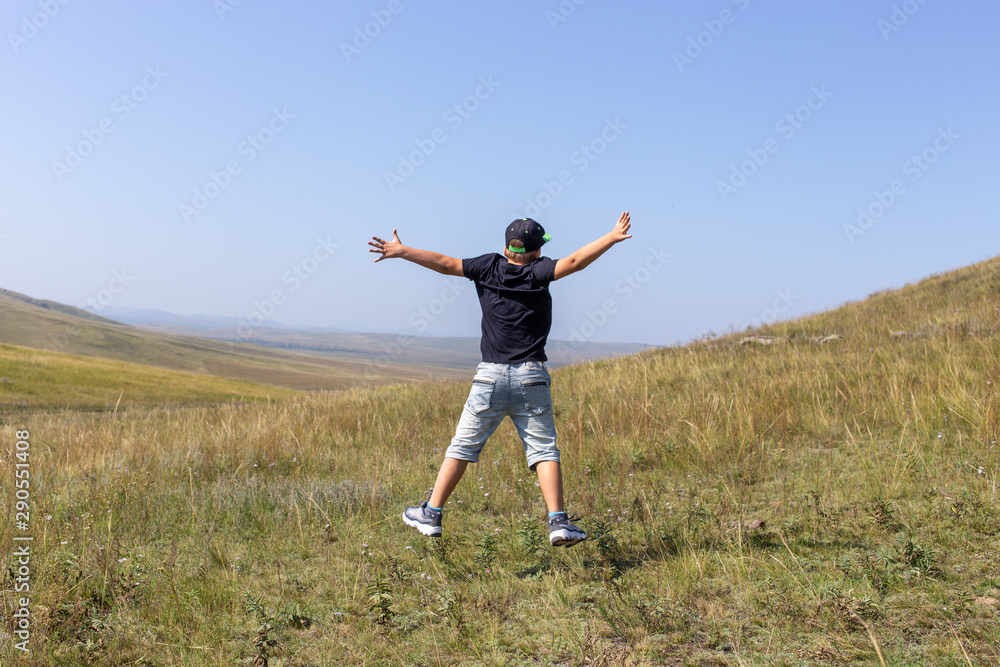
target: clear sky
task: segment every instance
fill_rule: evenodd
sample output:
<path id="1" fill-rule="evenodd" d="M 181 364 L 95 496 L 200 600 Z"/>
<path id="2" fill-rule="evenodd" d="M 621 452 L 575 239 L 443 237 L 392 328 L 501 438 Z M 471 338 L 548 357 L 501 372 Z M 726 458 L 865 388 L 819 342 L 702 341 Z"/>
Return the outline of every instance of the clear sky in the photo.
<path id="1" fill-rule="evenodd" d="M 833 3 L 745 0 L 681 3 L 574 0 L 440 3 L 393 0 L 350 2 L 6 0 L 0 7 L 0 286 L 43 299 L 240 317 L 255 325 L 266 321 L 431 335 L 479 335 L 479 307 L 468 285 L 399 260 L 373 264 L 365 242 L 398 228 L 403 243 L 463 258 L 503 249 L 503 228 L 513 217 L 534 216 L 553 237 L 544 252 L 558 259 L 610 229 L 622 210 L 631 211 L 634 236 L 581 273 L 554 284 L 553 338 L 668 344 L 754 322 L 819 311 L 1000 253 L 996 206 L 1000 168 L 1000 45 L 994 32 L 1000 16 L 997 3 L 932 0 L 849 0 Z"/>

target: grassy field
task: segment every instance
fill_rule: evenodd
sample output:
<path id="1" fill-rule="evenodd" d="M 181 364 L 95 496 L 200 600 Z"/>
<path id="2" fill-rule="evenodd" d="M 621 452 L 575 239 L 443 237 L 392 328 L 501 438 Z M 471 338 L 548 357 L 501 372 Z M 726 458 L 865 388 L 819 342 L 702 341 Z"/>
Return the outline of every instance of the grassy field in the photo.
<path id="1" fill-rule="evenodd" d="M 446 506 L 443 540 L 421 538 L 398 519 L 403 506 L 423 500 L 467 394 L 466 383 L 411 384 L 207 407 L 135 407 L 94 416 L 75 412 L 2 415 L 0 497 L 13 508 L 16 430 L 30 430 L 31 512 L 31 654 L 14 650 L 14 516 L 0 522 L 4 617 L 0 663 L 29 665 L 816 665 L 996 665 L 1000 659 L 1000 511 L 997 494 L 1000 425 L 1000 261 L 994 260 L 818 315 L 741 334 L 555 371 L 554 406 L 564 460 L 568 507 L 593 538 L 569 550 L 548 547 L 540 494 L 512 429 L 504 425 Z"/>
<path id="2" fill-rule="evenodd" d="M 61 409 L 111 411 L 133 407 L 171 405 L 178 406 L 293 398 L 304 393 L 284 388 L 234 380 L 202 374 L 184 372 L 118 361 L 64 354 L 30 348 L 0 344 L 0 414 L 22 414 L 26 411 Z"/>

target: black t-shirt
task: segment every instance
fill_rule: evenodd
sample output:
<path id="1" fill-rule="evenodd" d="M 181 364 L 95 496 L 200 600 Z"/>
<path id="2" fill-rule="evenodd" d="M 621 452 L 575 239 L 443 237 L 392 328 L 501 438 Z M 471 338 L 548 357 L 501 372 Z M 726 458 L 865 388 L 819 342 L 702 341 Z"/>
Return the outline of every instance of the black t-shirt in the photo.
<path id="1" fill-rule="evenodd" d="M 542 257 L 526 265 L 511 264 L 501 254 L 491 253 L 462 261 L 464 276 L 475 282 L 483 314 L 481 346 L 483 362 L 516 364 L 528 361 L 546 361 L 544 347 L 551 327 L 552 307 L 549 285 L 554 279 L 556 260 Z"/>

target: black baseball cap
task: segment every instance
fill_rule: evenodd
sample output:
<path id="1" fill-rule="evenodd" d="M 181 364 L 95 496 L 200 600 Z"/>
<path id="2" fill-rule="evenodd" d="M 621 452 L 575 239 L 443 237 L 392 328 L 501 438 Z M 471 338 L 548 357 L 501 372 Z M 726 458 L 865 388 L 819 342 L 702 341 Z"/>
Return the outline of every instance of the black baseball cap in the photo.
<path id="1" fill-rule="evenodd" d="M 514 221 L 506 228 L 505 241 L 508 250 L 515 253 L 532 252 L 538 249 L 552 238 L 539 223 L 529 218 L 523 218 Z M 523 244 L 524 248 L 512 248 L 509 243 L 514 239 L 519 239 Z"/>

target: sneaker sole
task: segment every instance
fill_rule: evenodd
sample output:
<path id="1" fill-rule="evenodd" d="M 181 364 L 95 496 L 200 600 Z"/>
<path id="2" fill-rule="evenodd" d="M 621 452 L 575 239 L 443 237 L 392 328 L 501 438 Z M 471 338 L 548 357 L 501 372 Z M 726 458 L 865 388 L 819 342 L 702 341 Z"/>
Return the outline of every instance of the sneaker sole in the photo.
<path id="1" fill-rule="evenodd" d="M 402 518 L 407 525 L 417 529 L 422 535 L 430 537 L 440 537 L 442 533 L 442 528 L 439 526 L 429 526 L 410 519 L 403 513 Z"/>
<path id="2" fill-rule="evenodd" d="M 563 530 L 559 530 L 550 534 L 550 543 L 555 547 L 570 547 L 587 539 L 586 534 L 572 532 Z"/>

